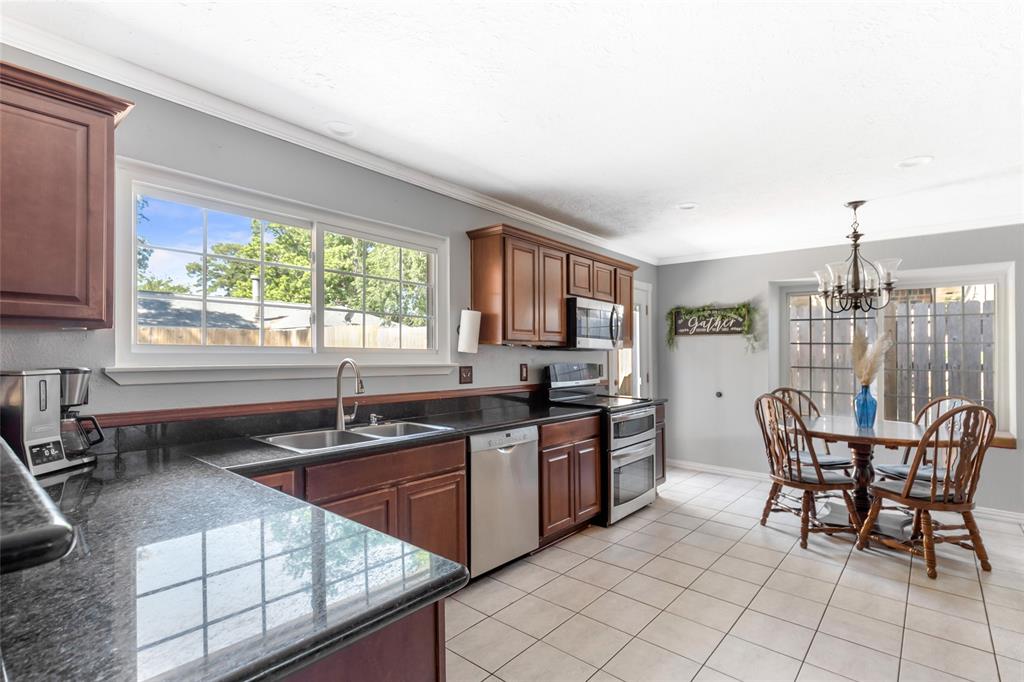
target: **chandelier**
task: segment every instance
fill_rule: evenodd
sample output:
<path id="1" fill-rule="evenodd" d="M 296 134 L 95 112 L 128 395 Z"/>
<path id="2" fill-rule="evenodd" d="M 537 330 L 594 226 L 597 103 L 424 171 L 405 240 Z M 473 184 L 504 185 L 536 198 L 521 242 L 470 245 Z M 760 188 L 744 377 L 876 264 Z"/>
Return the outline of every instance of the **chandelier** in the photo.
<path id="1" fill-rule="evenodd" d="M 852 242 L 852 253 L 846 260 L 827 264 L 826 269 L 815 271 L 819 292 L 828 310 L 833 314 L 852 310 L 866 312 L 882 309 L 889 304 L 895 281 L 892 275 L 901 262 L 901 258 L 887 258 L 873 262 L 861 255 L 859 241 L 863 235 L 858 230 L 857 211 L 866 201 L 852 201 L 845 204 L 853 213 L 852 232 L 847 236 Z"/>

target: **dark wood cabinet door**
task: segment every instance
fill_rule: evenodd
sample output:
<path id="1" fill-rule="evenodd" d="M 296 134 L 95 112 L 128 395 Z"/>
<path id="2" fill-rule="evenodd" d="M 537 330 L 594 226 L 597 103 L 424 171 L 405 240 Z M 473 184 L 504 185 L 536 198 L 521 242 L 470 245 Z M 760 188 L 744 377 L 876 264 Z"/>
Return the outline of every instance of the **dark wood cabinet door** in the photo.
<path id="1" fill-rule="evenodd" d="M 253 477 L 252 480 L 266 486 L 293 496 L 297 496 L 297 479 L 295 470 L 267 474 Z"/>
<path id="2" fill-rule="evenodd" d="M 378 531 L 392 535 L 398 535 L 398 488 L 392 487 L 387 489 L 370 492 L 342 499 L 322 506 L 327 510 Z"/>
<path id="3" fill-rule="evenodd" d="M 566 293 L 566 253 L 541 246 L 540 253 L 540 340 L 564 344 L 567 337 L 565 297 Z"/>
<path id="4" fill-rule="evenodd" d="M 594 260 L 573 254 L 569 254 L 567 259 L 568 265 L 568 295 L 592 298 L 594 293 Z"/>
<path id="5" fill-rule="evenodd" d="M 593 294 L 592 298 L 609 302 L 615 302 L 615 289 L 616 279 L 614 266 L 609 265 L 598 261 L 594 261 L 593 266 Z"/>
<path id="6" fill-rule="evenodd" d="M 540 247 L 533 243 L 513 238 L 505 238 L 505 339 L 512 341 L 538 341 L 540 317 L 539 310 Z"/>
<path id="7" fill-rule="evenodd" d="M 624 347 L 632 347 L 633 335 L 633 315 L 632 311 L 633 307 L 633 273 L 627 270 L 616 268 L 616 294 L 615 303 L 623 305 L 623 313 L 624 317 L 623 321 L 624 329 L 623 337 L 624 341 Z"/>
<path id="8" fill-rule="evenodd" d="M 655 472 L 656 484 L 664 483 L 666 479 L 666 451 L 665 428 L 664 423 L 656 424 L 655 445 L 656 450 L 655 467 Z"/>
<path id="9" fill-rule="evenodd" d="M 574 449 L 572 443 L 543 450 L 540 454 L 541 536 L 551 535 L 574 525 L 574 473 L 573 469 Z"/>
<path id="10" fill-rule="evenodd" d="M 600 441 L 596 438 L 575 443 L 575 523 L 579 523 L 598 514 L 601 508 L 601 470 Z"/>
<path id="11" fill-rule="evenodd" d="M 463 564 L 468 562 L 466 475 L 463 471 L 419 480 L 398 487 L 398 537 L 423 549 Z"/>
<path id="12" fill-rule="evenodd" d="M 50 326 L 111 327 L 113 319 L 114 161 L 115 113 L 127 111 L 132 104 L 8 64 L 0 64 L 3 89 L 0 98 L 0 212 L 0 313 L 6 322 Z"/>

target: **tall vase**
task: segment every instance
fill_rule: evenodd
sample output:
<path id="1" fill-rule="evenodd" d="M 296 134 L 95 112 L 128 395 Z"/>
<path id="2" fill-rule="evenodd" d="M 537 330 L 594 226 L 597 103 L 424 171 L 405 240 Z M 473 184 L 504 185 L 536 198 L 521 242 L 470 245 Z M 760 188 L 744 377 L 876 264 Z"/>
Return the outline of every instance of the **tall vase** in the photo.
<path id="1" fill-rule="evenodd" d="M 868 429 L 873 428 L 876 416 L 877 404 L 877 399 L 870 392 L 869 386 L 862 386 L 860 391 L 856 396 L 854 404 L 856 419 L 858 427 Z"/>

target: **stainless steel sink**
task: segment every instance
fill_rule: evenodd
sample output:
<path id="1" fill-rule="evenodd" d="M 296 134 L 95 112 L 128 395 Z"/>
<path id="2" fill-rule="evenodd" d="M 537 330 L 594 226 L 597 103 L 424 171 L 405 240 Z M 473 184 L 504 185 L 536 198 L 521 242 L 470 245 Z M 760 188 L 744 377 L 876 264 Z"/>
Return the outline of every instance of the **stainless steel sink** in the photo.
<path id="1" fill-rule="evenodd" d="M 302 453 L 308 453 L 339 449 L 374 442 L 379 439 L 374 437 L 353 432 L 349 430 L 343 431 L 330 429 L 290 433 L 253 437 L 256 440 L 297 452 Z"/>
<path id="2" fill-rule="evenodd" d="M 356 427 L 351 427 L 344 431 L 331 429 L 298 432 L 252 437 L 256 440 L 296 452 L 306 454 L 342 450 L 388 440 L 401 440 L 432 432 L 453 430 L 449 427 L 439 426 L 408 422 L 394 422 Z"/>
<path id="3" fill-rule="evenodd" d="M 439 431 L 452 430 L 448 427 L 408 422 L 393 422 L 389 423 L 364 426 L 350 427 L 350 431 L 379 438 L 401 438 Z"/>

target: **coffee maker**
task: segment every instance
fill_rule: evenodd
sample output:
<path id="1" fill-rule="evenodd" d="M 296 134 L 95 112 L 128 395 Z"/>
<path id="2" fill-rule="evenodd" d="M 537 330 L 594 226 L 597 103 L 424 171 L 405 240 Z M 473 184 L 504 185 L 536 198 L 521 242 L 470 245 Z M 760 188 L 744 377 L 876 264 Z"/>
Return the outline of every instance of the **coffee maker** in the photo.
<path id="1" fill-rule="evenodd" d="M 102 441 L 103 435 L 95 417 L 81 416 L 73 409 L 87 403 L 91 370 L 87 368 L 0 371 L 0 433 L 35 476 L 95 461 L 95 457 L 88 454 L 88 448 Z"/>

